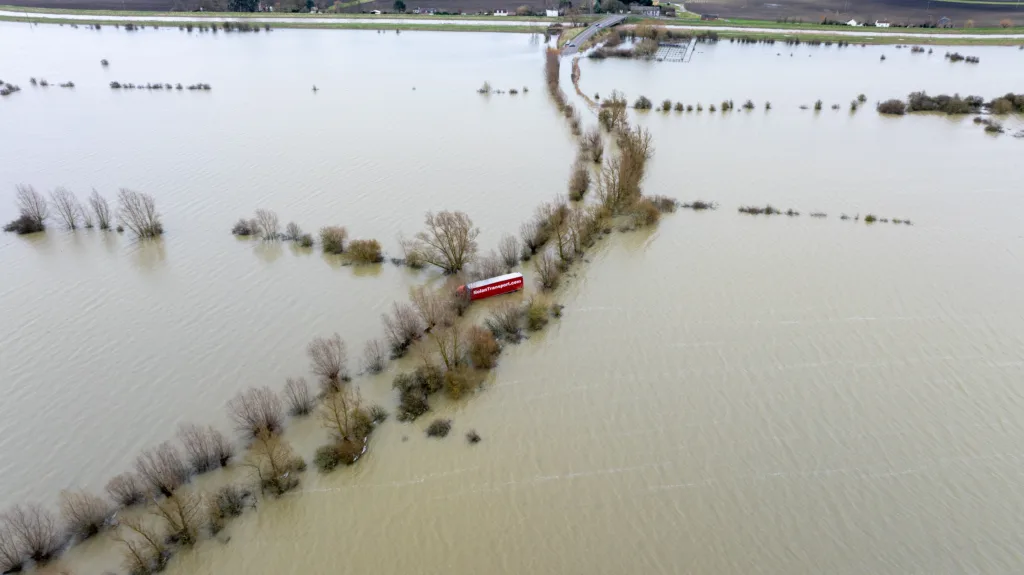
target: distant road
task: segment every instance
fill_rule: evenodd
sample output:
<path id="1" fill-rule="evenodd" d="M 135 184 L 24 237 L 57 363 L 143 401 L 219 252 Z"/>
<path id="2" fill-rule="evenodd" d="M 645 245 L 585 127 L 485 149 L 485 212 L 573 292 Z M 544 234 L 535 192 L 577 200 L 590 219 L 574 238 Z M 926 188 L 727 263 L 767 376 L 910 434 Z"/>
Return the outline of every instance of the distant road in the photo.
<path id="1" fill-rule="evenodd" d="M 600 31 L 618 24 L 626 19 L 626 15 L 611 15 L 593 24 L 574 38 L 567 42 L 562 51 L 562 55 L 569 56 L 576 54 L 578 51 L 578 47 L 587 41 L 593 36 Z"/>

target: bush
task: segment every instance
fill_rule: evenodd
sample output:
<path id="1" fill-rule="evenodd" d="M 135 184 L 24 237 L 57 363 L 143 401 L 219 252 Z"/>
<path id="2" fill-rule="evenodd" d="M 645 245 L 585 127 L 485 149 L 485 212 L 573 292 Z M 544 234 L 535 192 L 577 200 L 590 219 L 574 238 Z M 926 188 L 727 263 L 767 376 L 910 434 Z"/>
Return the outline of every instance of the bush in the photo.
<path id="1" fill-rule="evenodd" d="M 535 259 L 534 264 L 537 275 L 538 286 L 543 290 L 552 290 L 557 287 L 561 276 L 561 271 L 555 258 L 547 251 L 542 251 Z"/>
<path id="2" fill-rule="evenodd" d="M 155 200 L 147 194 L 122 188 L 118 193 L 119 206 L 118 215 L 122 225 L 130 231 L 138 238 L 153 238 L 162 234 L 163 230 L 160 216 L 155 207 Z"/>
<path id="3" fill-rule="evenodd" d="M 604 148 L 603 140 L 598 129 L 595 127 L 586 132 L 582 137 L 580 143 L 580 155 L 596 163 L 600 163 L 603 156 Z"/>
<path id="4" fill-rule="evenodd" d="M 113 514 L 113 507 L 102 498 L 93 494 L 82 491 L 62 491 L 60 495 L 60 509 L 64 524 L 69 533 L 81 540 L 87 539 L 99 533 Z"/>
<path id="5" fill-rule="evenodd" d="M 451 420 L 445 419 L 436 419 L 426 428 L 426 433 L 428 437 L 436 437 L 443 438 L 447 436 L 451 429 L 452 425 Z"/>
<path id="6" fill-rule="evenodd" d="M 38 565 L 46 563 L 58 554 L 64 543 L 64 536 L 57 519 L 50 511 L 38 504 L 19 504 L 0 514 L 0 536 L 10 541 L 3 546 L 14 545 L 20 557 L 28 556 Z"/>
<path id="7" fill-rule="evenodd" d="M 112 478 L 106 485 L 105 490 L 114 502 L 123 507 L 129 507 L 142 501 L 144 496 L 144 491 L 139 477 L 129 472 L 125 472 Z"/>
<path id="8" fill-rule="evenodd" d="M 496 359 L 500 352 L 500 348 L 491 331 L 474 325 L 469 331 L 468 335 L 469 343 L 469 356 L 472 363 L 475 367 L 482 369 L 490 369 L 494 367 Z"/>
<path id="9" fill-rule="evenodd" d="M 143 451 L 136 460 L 135 466 L 139 476 L 148 486 L 152 490 L 166 496 L 171 496 L 176 488 L 188 481 L 190 474 L 189 468 L 185 463 L 178 450 L 169 442 L 164 442 L 155 448 Z"/>
<path id="10" fill-rule="evenodd" d="M 548 318 L 550 306 L 547 303 L 537 298 L 532 298 L 527 305 L 525 315 L 527 328 L 531 331 L 538 331 L 546 326 L 549 320 Z"/>
<path id="11" fill-rule="evenodd" d="M 386 363 L 386 359 L 384 347 L 379 340 L 374 339 L 367 342 L 364 348 L 363 359 L 363 365 L 365 370 L 369 373 L 380 373 L 384 368 Z"/>
<path id="12" fill-rule="evenodd" d="M 205 429 L 192 424 L 182 424 L 178 431 L 178 437 L 184 447 L 192 472 L 201 473 L 226 465 L 233 454 L 233 448 L 224 435 L 211 426 Z"/>
<path id="13" fill-rule="evenodd" d="M 674 107 L 675 112 L 683 112 L 684 110 L 684 106 L 681 102 L 677 102 Z"/>
<path id="14" fill-rule="evenodd" d="M 309 248 L 313 246 L 314 242 L 313 238 L 310 234 L 306 233 L 301 235 L 298 239 L 299 245 L 304 248 Z"/>
<path id="15" fill-rule="evenodd" d="M 518 240 L 512 234 L 505 234 L 499 242 L 499 253 L 506 268 L 511 269 L 519 263 L 519 259 L 520 249 Z"/>
<path id="16" fill-rule="evenodd" d="M 573 167 L 568 186 L 568 195 L 570 200 L 575 201 L 579 201 L 583 199 L 591 183 L 590 173 L 586 166 L 583 162 L 577 161 Z"/>
<path id="17" fill-rule="evenodd" d="M 348 234 L 346 228 L 339 226 L 327 226 L 320 229 L 320 238 L 324 253 L 339 254 L 344 253 L 345 243 Z"/>
<path id="18" fill-rule="evenodd" d="M 751 110 L 755 107 L 753 101 L 748 99 L 743 105 L 742 107 L 747 110 Z"/>
<path id="19" fill-rule="evenodd" d="M 311 362 L 311 372 L 320 378 L 322 388 L 327 391 L 335 391 L 339 389 L 342 381 L 348 381 L 350 378 L 348 370 L 346 347 L 339 334 L 335 333 L 330 338 L 316 337 L 307 345 L 307 353 Z"/>
<path id="20" fill-rule="evenodd" d="M 295 241 L 298 241 L 303 234 L 298 224 L 294 222 L 289 222 L 286 227 L 281 239 Z"/>
<path id="21" fill-rule="evenodd" d="M 1002 115 L 1012 113 L 1015 111 L 1015 107 L 1012 101 L 1006 98 L 999 98 L 992 101 L 990 105 L 990 109 L 992 114 Z"/>
<path id="22" fill-rule="evenodd" d="M 23 213 L 16 219 L 7 224 L 3 227 L 4 232 L 14 232 L 20 235 L 44 231 L 45 227 L 38 221 Z"/>
<path id="23" fill-rule="evenodd" d="M 379 405 L 375 404 L 368 409 L 367 413 L 371 421 L 374 425 L 378 425 L 386 420 L 389 415 L 386 409 Z"/>
<path id="24" fill-rule="evenodd" d="M 470 430 L 466 435 L 468 443 L 473 444 L 479 443 L 482 439 L 478 433 L 474 430 Z"/>
<path id="25" fill-rule="evenodd" d="M 644 198 L 634 204 L 632 211 L 632 215 L 636 225 L 643 226 L 654 225 L 659 221 L 661 213 L 657 206 L 649 199 Z"/>
<path id="26" fill-rule="evenodd" d="M 394 378 L 393 387 L 400 392 L 400 403 L 397 418 L 401 421 L 412 421 L 430 409 L 427 400 L 428 395 L 435 393 L 444 387 L 444 374 L 440 368 L 431 364 L 426 364 L 409 373 L 399 374 Z"/>
<path id="27" fill-rule="evenodd" d="M 820 99 L 815 102 L 814 107 L 814 111 L 818 111 L 822 110 L 822 102 Z"/>
<path id="28" fill-rule="evenodd" d="M 263 432 L 273 435 L 279 432 L 283 427 L 283 410 L 279 398 L 267 387 L 257 388 L 253 387 L 240 392 L 228 402 L 227 406 L 230 416 L 235 423 L 238 431 L 249 437 L 257 437 Z"/>
<path id="29" fill-rule="evenodd" d="M 236 517 L 242 514 L 248 500 L 252 499 L 253 494 L 249 489 L 231 484 L 223 486 L 216 492 L 212 506 L 214 515 L 221 519 Z"/>
<path id="30" fill-rule="evenodd" d="M 392 357 L 397 358 L 403 356 L 411 343 L 420 337 L 423 331 L 423 327 L 416 311 L 411 305 L 394 302 L 392 315 L 382 313 L 382 322 L 384 326 L 386 339 L 391 349 Z"/>
<path id="31" fill-rule="evenodd" d="M 498 338 L 514 342 L 518 342 L 521 338 L 521 326 L 522 310 L 520 306 L 512 302 L 506 301 L 495 309 L 490 318 L 485 321 L 485 324 L 494 336 Z"/>
<path id="32" fill-rule="evenodd" d="M 315 402 L 305 378 L 287 378 L 284 392 L 284 398 L 290 415 L 297 417 L 308 415 L 314 408 Z"/>
<path id="33" fill-rule="evenodd" d="M 650 100 L 644 96 L 640 96 L 634 103 L 634 109 L 641 110 L 648 110 L 652 108 L 652 104 Z"/>
<path id="34" fill-rule="evenodd" d="M 737 209 L 740 213 L 744 213 L 752 215 L 777 215 L 782 213 L 780 211 L 769 204 L 763 207 L 757 206 L 743 206 Z"/>
<path id="35" fill-rule="evenodd" d="M 877 111 L 882 114 L 897 115 L 904 115 L 906 111 L 906 106 L 903 101 L 896 99 L 891 99 L 886 101 L 882 102 L 877 105 Z"/>
<path id="36" fill-rule="evenodd" d="M 350 242 L 348 250 L 351 257 L 356 263 L 363 264 L 381 263 L 384 259 L 379 242 L 373 239 L 367 240 L 354 240 Z"/>
<path id="37" fill-rule="evenodd" d="M 667 99 L 662 101 L 661 107 L 661 111 L 666 112 L 670 111 L 672 107 L 672 101 Z"/>
<path id="38" fill-rule="evenodd" d="M 675 212 L 679 204 L 675 199 L 660 195 L 651 197 L 647 200 L 657 208 L 660 213 L 670 213 Z"/>
<path id="39" fill-rule="evenodd" d="M 709 202 L 699 200 L 690 203 L 686 203 L 682 204 L 682 208 L 691 209 L 696 211 L 709 210 L 713 210 L 717 208 L 717 203 Z"/>
<path id="40" fill-rule="evenodd" d="M 473 386 L 468 370 L 462 367 L 454 367 L 445 372 L 443 381 L 446 394 L 452 399 L 458 399 Z"/>
<path id="41" fill-rule="evenodd" d="M 314 462 L 318 470 L 322 473 L 327 473 L 332 471 L 340 465 L 353 465 L 362 455 L 366 449 L 365 443 L 361 441 L 342 441 L 321 446 L 317 449 L 314 458 Z"/>

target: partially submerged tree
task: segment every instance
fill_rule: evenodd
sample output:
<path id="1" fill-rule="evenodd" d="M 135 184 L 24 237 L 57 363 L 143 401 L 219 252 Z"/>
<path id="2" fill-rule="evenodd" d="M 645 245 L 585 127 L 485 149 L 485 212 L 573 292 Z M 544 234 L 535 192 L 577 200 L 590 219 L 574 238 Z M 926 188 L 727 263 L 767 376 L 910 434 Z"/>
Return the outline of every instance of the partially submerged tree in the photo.
<path id="1" fill-rule="evenodd" d="M 583 162 L 577 161 L 573 166 L 568 185 L 568 191 L 569 199 L 577 202 L 583 199 L 590 186 L 591 180 L 590 173 L 587 167 Z"/>
<path id="2" fill-rule="evenodd" d="M 155 207 L 155 201 L 151 195 L 122 188 L 118 193 L 119 209 L 118 214 L 121 224 L 138 238 L 152 238 L 161 235 L 163 231 L 160 216 Z"/>
<path id="3" fill-rule="evenodd" d="M 380 244 L 377 240 L 372 239 L 362 240 L 358 239 L 350 242 L 348 252 L 353 262 L 360 264 L 368 264 L 379 263 L 384 260 L 383 253 Z"/>
<path id="4" fill-rule="evenodd" d="M 114 539 L 124 545 L 124 566 L 131 575 L 140 575 L 158 572 L 163 570 L 170 556 L 168 548 L 165 542 L 165 535 L 146 521 L 144 517 L 137 516 L 121 518 Z"/>
<path id="5" fill-rule="evenodd" d="M 377 339 L 373 339 L 366 342 L 363 355 L 363 367 L 369 373 L 378 373 L 382 371 L 386 363 L 386 357 L 384 345 Z"/>
<path id="6" fill-rule="evenodd" d="M 278 433 L 283 427 L 283 412 L 280 400 L 268 386 L 257 388 L 253 387 L 240 392 L 227 403 L 229 415 L 235 423 L 238 431 L 248 437 L 257 437 L 264 432 L 272 435 Z"/>
<path id="7" fill-rule="evenodd" d="M 38 564 L 46 563 L 60 551 L 64 543 L 63 531 L 55 515 L 40 504 L 19 504 L 0 514 L 0 531 L 8 531 L 21 555 L 30 558 Z"/>
<path id="8" fill-rule="evenodd" d="M 468 330 L 469 350 L 469 357 L 474 367 L 481 369 L 490 369 L 494 367 L 496 359 L 500 352 L 500 347 L 491 331 L 478 326 L 473 326 Z"/>
<path id="9" fill-rule="evenodd" d="M 458 272 L 475 257 L 477 249 L 476 239 L 479 234 L 479 229 L 475 228 L 468 215 L 462 212 L 441 211 L 436 214 L 428 212 L 425 218 L 426 230 L 417 233 L 415 237 L 416 250 L 425 262 L 436 265 L 449 274 Z"/>
<path id="10" fill-rule="evenodd" d="M 520 248 L 519 243 L 515 236 L 506 233 L 499 242 L 499 252 L 503 261 L 507 268 L 511 269 L 519 263 L 520 255 Z"/>
<path id="11" fill-rule="evenodd" d="M 154 491 L 166 496 L 170 496 L 176 488 L 188 481 L 190 474 L 190 470 L 182 458 L 180 452 L 167 440 L 155 448 L 145 450 L 137 458 L 135 464 L 136 470 L 140 478 Z"/>
<path id="12" fill-rule="evenodd" d="M 534 260 L 538 286 L 543 290 L 551 290 L 557 287 L 561 276 L 561 271 L 555 258 L 546 250 L 540 253 Z"/>
<path id="13" fill-rule="evenodd" d="M 153 513 L 163 521 L 169 540 L 179 545 L 190 546 L 197 541 L 205 509 L 202 494 L 178 492 L 162 500 L 155 502 Z"/>
<path id="14" fill-rule="evenodd" d="M 446 369 L 451 370 L 463 364 L 465 352 L 465 334 L 457 325 L 451 325 L 430 331 L 430 339 L 434 345 L 439 357 Z"/>
<path id="15" fill-rule="evenodd" d="M 183 424 L 179 427 L 178 434 L 179 439 L 183 445 L 191 468 L 196 473 L 203 473 L 217 468 L 226 465 L 234 452 L 230 443 L 222 433 L 211 426 L 205 429 L 193 424 Z"/>
<path id="16" fill-rule="evenodd" d="M 279 222 L 277 214 L 271 210 L 261 209 L 257 209 L 255 213 L 255 218 L 261 238 L 267 241 L 276 240 L 280 238 L 279 229 Z"/>
<path id="17" fill-rule="evenodd" d="M 391 350 L 393 357 L 402 357 L 411 343 L 420 337 L 423 327 L 414 308 L 408 304 L 400 304 L 396 301 L 393 305 L 392 315 L 382 313 L 382 322 L 384 326 L 385 336 Z"/>
<path id="18" fill-rule="evenodd" d="M 0 522 L 0 573 L 11 573 L 21 571 L 26 560 L 20 549 L 12 531 L 9 525 L 4 522 Z"/>
<path id="19" fill-rule="evenodd" d="M 313 397 L 305 378 L 288 378 L 284 390 L 284 398 L 288 408 L 289 414 L 296 417 L 307 415 L 311 412 L 315 404 Z"/>
<path id="20" fill-rule="evenodd" d="M 454 321 L 454 314 L 448 303 L 448 297 L 443 293 L 444 287 L 439 290 L 434 290 L 427 286 L 413 286 L 410 290 L 410 300 L 424 327 L 428 331 L 438 325 L 445 325 Z"/>
<path id="21" fill-rule="evenodd" d="M 114 502 L 123 507 L 128 507 L 133 505 L 142 501 L 144 496 L 144 489 L 139 477 L 131 472 L 125 472 L 114 477 L 107 483 L 105 490 Z"/>
<path id="22" fill-rule="evenodd" d="M 307 351 L 311 361 L 311 370 L 313 374 L 319 377 L 322 387 L 326 392 L 340 389 L 342 381 L 348 381 L 350 376 L 348 372 L 346 347 L 339 334 L 335 333 L 330 338 L 316 337 L 308 344 Z"/>
<path id="23" fill-rule="evenodd" d="M 102 230 L 110 230 L 112 218 L 109 205 L 106 199 L 93 189 L 92 193 L 88 199 L 88 203 L 97 221 L 98 227 Z"/>
<path id="24" fill-rule="evenodd" d="M 59 219 L 67 230 L 73 230 L 77 229 L 83 212 L 82 207 L 73 193 L 60 185 L 50 193 L 51 203 Z"/>
<path id="25" fill-rule="evenodd" d="M 369 416 L 362 408 L 361 396 L 357 390 L 350 387 L 346 387 L 324 397 L 320 409 L 319 415 L 322 426 L 329 432 L 335 442 L 357 442 L 362 443 L 372 428 L 372 423 Z"/>
<path id="26" fill-rule="evenodd" d="M 16 188 L 16 201 L 19 213 L 19 217 L 4 226 L 4 231 L 25 234 L 43 231 L 45 227 L 45 221 L 49 214 L 49 209 L 45 198 L 31 186 L 19 185 Z"/>
<path id="27" fill-rule="evenodd" d="M 269 432 L 262 429 L 255 438 L 245 464 L 255 472 L 262 491 L 279 496 L 295 488 L 299 485 L 298 473 L 305 469 L 305 462 L 299 457 L 295 455 L 290 445 L 278 435 Z"/>
<path id="28" fill-rule="evenodd" d="M 346 228 L 339 226 L 328 226 L 321 228 L 320 233 L 321 243 L 325 253 L 338 254 L 342 254 L 345 249 L 345 242 L 348 236 Z"/>
<path id="29" fill-rule="evenodd" d="M 62 491 L 60 495 L 60 506 L 61 514 L 68 532 L 80 540 L 87 539 L 99 533 L 113 514 L 113 507 L 109 502 L 98 496 L 84 491 Z"/>

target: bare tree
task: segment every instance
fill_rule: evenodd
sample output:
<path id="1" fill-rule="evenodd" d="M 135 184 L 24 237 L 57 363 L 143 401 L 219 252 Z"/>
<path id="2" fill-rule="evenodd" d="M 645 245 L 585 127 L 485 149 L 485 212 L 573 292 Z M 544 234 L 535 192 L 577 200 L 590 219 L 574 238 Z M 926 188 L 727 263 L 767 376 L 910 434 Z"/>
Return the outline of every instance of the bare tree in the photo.
<path id="1" fill-rule="evenodd" d="M 64 543 L 63 532 L 56 517 L 49 510 L 38 504 L 19 505 L 19 504 L 0 514 L 0 526 L 9 531 L 22 556 L 27 556 L 38 564 L 46 563 L 60 551 Z"/>
<path id="2" fill-rule="evenodd" d="M 464 363 L 465 348 L 465 342 L 466 338 L 464 332 L 457 326 L 453 325 L 433 330 L 430 334 L 430 339 L 434 344 L 440 358 L 446 369 L 450 370 L 456 368 Z"/>
<path id="3" fill-rule="evenodd" d="M 410 290 L 410 300 L 424 326 L 428 331 L 437 325 L 445 325 L 454 320 L 453 314 L 446 297 L 440 290 L 433 290 L 426 286 L 413 286 Z"/>
<path id="4" fill-rule="evenodd" d="M 581 139 L 580 146 L 580 154 L 591 161 L 597 163 L 601 162 L 604 150 L 604 146 L 599 129 L 595 126 L 584 134 Z"/>
<path id="5" fill-rule="evenodd" d="M 539 287 L 544 290 L 551 290 L 557 287 L 561 273 L 558 263 L 555 259 L 549 252 L 545 250 L 534 259 L 538 282 Z"/>
<path id="6" fill-rule="evenodd" d="M 60 506 L 61 514 L 68 531 L 79 539 L 83 540 L 98 534 L 113 513 L 113 507 L 109 502 L 98 496 L 84 491 L 62 491 L 60 495 Z"/>
<path id="7" fill-rule="evenodd" d="M 250 388 L 239 393 L 229 401 L 227 406 L 229 414 L 234 421 L 239 432 L 251 437 L 256 437 L 264 431 L 274 435 L 281 430 L 283 425 L 283 414 L 280 400 L 268 386 L 257 388 Z"/>
<path id="8" fill-rule="evenodd" d="M 284 240 L 298 241 L 301 237 L 303 233 L 300 227 L 297 223 L 293 222 L 289 222 L 286 227 L 283 237 Z"/>
<path id="9" fill-rule="evenodd" d="M 162 571 L 168 560 L 169 554 L 165 541 L 165 536 L 157 529 L 147 524 L 143 517 L 125 517 L 120 520 L 114 539 L 125 546 L 124 565 L 128 572 L 134 575 L 152 573 Z"/>
<path id="10" fill-rule="evenodd" d="M 519 263 L 520 255 L 520 248 L 519 243 L 515 236 L 506 233 L 499 242 L 499 252 L 506 268 L 510 269 L 514 267 Z"/>
<path id="11" fill-rule="evenodd" d="M 469 274 L 470 278 L 476 280 L 494 277 L 507 273 L 508 269 L 505 265 L 503 260 L 497 253 L 492 250 L 488 255 L 477 259 L 473 265 Z"/>
<path id="12" fill-rule="evenodd" d="M 436 214 L 428 212 L 425 218 L 426 230 L 416 234 L 415 239 L 416 249 L 422 256 L 424 261 L 442 268 L 447 273 L 456 273 L 474 258 L 477 250 L 476 239 L 480 230 L 474 227 L 469 217 L 463 212 L 442 211 Z"/>
<path id="13" fill-rule="evenodd" d="M 178 492 L 169 497 L 155 503 L 153 513 L 163 521 L 170 540 L 178 544 L 186 546 L 194 544 L 197 540 L 205 507 L 202 494 Z"/>
<path id="14" fill-rule="evenodd" d="M 109 205 L 106 199 L 94 189 L 88 200 L 89 205 L 96 219 L 98 227 L 102 230 L 108 230 L 112 221 L 110 209 Z"/>
<path id="15" fill-rule="evenodd" d="M 410 344 L 419 337 L 423 330 L 421 323 L 414 308 L 408 304 L 401 304 L 394 302 L 392 315 L 382 314 L 382 321 L 384 325 L 385 335 L 394 357 L 399 357 L 404 354 Z"/>
<path id="16" fill-rule="evenodd" d="M 361 408 L 361 398 L 358 392 L 348 388 L 328 395 L 323 398 L 319 414 L 320 421 L 324 428 L 333 436 L 336 441 L 353 441 L 357 439 L 356 412 Z"/>
<path id="17" fill-rule="evenodd" d="M 178 430 L 178 437 L 184 447 L 191 469 L 196 473 L 203 473 L 227 464 L 233 453 L 230 443 L 224 435 L 214 427 L 210 426 L 205 429 L 193 424 L 182 424 Z"/>
<path id="18" fill-rule="evenodd" d="M 75 195 L 63 187 L 56 187 L 50 194 L 52 206 L 66 229 L 71 230 L 77 229 L 82 211 L 82 209 Z"/>
<path id="19" fill-rule="evenodd" d="M 269 491 L 276 495 L 280 495 L 295 488 L 299 485 L 298 472 L 306 468 L 303 460 L 295 455 L 290 445 L 278 435 L 262 430 L 255 438 L 245 465 L 253 470 L 256 474 L 262 491 Z"/>
<path id="20" fill-rule="evenodd" d="M 255 213 L 255 217 L 261 237 L 265 240 L 276 240 L 280 237 L 279 230 L 279 222 L 277 214 L 271 210 L 257 209 Z"/>
<path id="21" fill-rule="evenodd" d="M 5 521 L 0 520 L 0 573 L 18 572 L 22 570 L 25 562 L 25 558 L 20 548 L 12 530 L 9 524 Z"/>
<path id="22" fill-rule="evenodd" d="M 290 414 L 294 416 L 301 416 L 308 415 L 312 410 L 315 403 L 305 378 L 288 378 L 284 390 L 284 398 Z"/>
<path id="23" fill-rule="evenodd" d="M 577 202 L 583 199 L 591 184 L 591 177 L 588 167 L 581 161 L 577 161 L 573 166 L 568 185 L 568 193 L 570 199 Z"/>
<path id="24" fill-rule="evenodd" d="M 27 218 L 40 229 L 44 228 L 45 221 L 49 215 L 48 205 L 44 197 L 30 185 L 16 185 L 16 199 L 19 211 L 21 215 Z"/>
<path id="25" fill-rule="evenodd" d="M 114 477 L 108 482 L 105 489 L 108 495 L 118 504 L 124 507 L 128 507 L 141 502 L 144 496 L 144 490 L 141 482 L 138 476 L 129 472 L 125 472 Z"/>
<path id="26" fill-rule="evenodd" d="M 364 348 L 363 359 L 364 369 L 370 373 L 380 373 L 384 368 L 386 361 L 385 349 L 379 339 L 374 339 L 367 342 Z"/>
<path id="27" fill-rule="evenodd" d="M 138 474 L 150 489 L 165 496 L 170 496 L 176 488 L 188 481 L 190 472 L 180 453 L 169 441 L 165 441 L 155 448 L 144 451 L 137 458 L 135 464 Z"/>
<path id="28" fill-rule="evenodd" d="M 311 371 L 320 378 L 322 387 L 327 390 L 335 390 L 340 388 L 341 382 L 349 379 L 347 360 L 346 347 L 339 334 L 335 334 L 329 338 L 317 337 L 308 345 L 307 352 L 311 361 Z"/>
<path id="29" fill-rule="evenodd" d="M 485 324 L 497 338 L 503 338 L 513 342 L 518 342 L 521 338 L 521 327 L 523 312 L 522 306 L 510 301 L 506 301 L 495 309 L 490 318 L 485 320 Z"/>
<path id="30" fill-rule="evenodd" d="M 163 232 L 160 216 L 155 207 L 155 201 L 150 195 L 122 188 L 118 193 L 119 209 L 118 214 L 120 222 L 138 238 L 150 238 L 160 236 Z"/>

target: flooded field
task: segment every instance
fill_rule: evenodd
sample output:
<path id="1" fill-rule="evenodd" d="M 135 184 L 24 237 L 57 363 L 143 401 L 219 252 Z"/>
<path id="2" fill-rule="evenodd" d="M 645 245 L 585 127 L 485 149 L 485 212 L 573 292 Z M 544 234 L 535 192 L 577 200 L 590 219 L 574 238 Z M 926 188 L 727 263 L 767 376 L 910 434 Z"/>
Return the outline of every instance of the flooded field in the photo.
<path id="1" fill-rule="evenodd" d="M 453 435 L 441 441 L 423 437 L 429 416 L 408 425 L 390 419 L 374 434 L 368 458 L 326 476 L 307 470 L 300 493 L 267 502 L 171 561 L 168 573 L 394 572 L 443 573 L 1018 573 L 1024 565 L 1022 381 L 1024 336 L 1021 140 L 986 135 L 969 120 L 937 116 L 879 117 L 872 102 L 918 90 L 991 96 L 1020 88 L 1020 50 L 974 48 L 982 64 L 970 67 L 890 47 L 704 46 L 690 63 L 582 62 L 583 90 L 706 104 L 754 99 L 754 112 L 634 114 L 655 139 L 646 192 L 719 202 L 718 211 L 667 215 L 655 230 L 612 234 L 557 295 L 566 313 L 546 331 L 506 351 L 483 390 L 460 402 L 434 399 L 434 412 L 454 419 Z M 414 234 L 428 209 L 464 209 L 480 227 L 484 251 L 528 218 L 537 204 L 563 192 L 576 146 L 543 89 L 542 45 L 525 35 L 274 30 L 270 35 L 192 36 L 173 30 L 138 33 L 0 24 L 0 77 L 24 89 L 0 101 L 0 220 L 14 218 L 14 185 L 67 186 L 82 197 L 94 186 L 112 199 L 118 186 L 154 194 L 167 230 L 160 243 L 139 245 L 113 233 L 49 231 L 40 237 L 0 236 L 0 454 L 1 506 L 28 499 L 53 504 L 61 488 L 98 490 L 142 450 L 172 436 L 178 422 L 212 423 L 230 430 L 222 405 L 240 389 L 308 373 L 305 344 L 314 336 L 339 331 L 356 357 L 364 341 L 380 334 L 379 314 L 414 285 L 442 278 L 389 265 L 351 268 L 319 253 L 235 239 L 230 224 L 264 206 L 310 230 L 336 223 L 398 255 L 398 233 Z M 120 551 L 106 536 L 71 550 L 49 569 L 91 574 L 118 569 Z M 109 81 L 210 82 L 209 93 L 117 92 Z M 308 460 L 325 435 L 314 418 L 289 425 L 286 436 Z M 365 397 L 393 409 L 392 372 L 356 379 Z M 800 218 L 741 216 L 736 206 L 768 202 L 805 213 Z M 914 226 L 841 221 L 840 214 L 912 218 Z M 498 88 L 530 86 L 529 94 L 481 96 L 474 91 L 485 79 Z M 29 76 L 76 83 L 74 91 L 28 86 Z M 861 92 L 870 102 L 851 116 L 847 103 Z M 236 471 L 215 473 L 195 483 L 217 483 Z M 474 447 L 462 438 L 472 428 L 484 438 Z M 799 110 L 821 97 L 825 111 Z"/>

